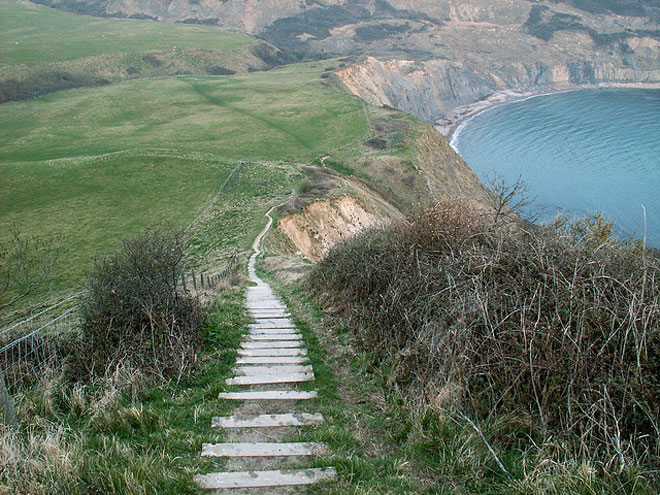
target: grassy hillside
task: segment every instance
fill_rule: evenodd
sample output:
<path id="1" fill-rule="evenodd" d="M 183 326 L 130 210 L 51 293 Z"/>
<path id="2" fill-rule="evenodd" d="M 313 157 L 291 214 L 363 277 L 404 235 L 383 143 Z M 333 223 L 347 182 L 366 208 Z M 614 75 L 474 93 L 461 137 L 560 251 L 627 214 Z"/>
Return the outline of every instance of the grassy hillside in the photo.
<path id="1" fill-rule="evenodd" d="M 26 234 L 50 235 L 63 232 L 70 257 L 57 273 L 61 288 L 80 280 L 92 256 L 110 250 L 124 237 L 155 221 L 168 221 L 180 226 L 189 225 L 218 193 L 214 206 L 224 220 L 211 216 L 202 227 L 213 232 L 211 237 L 197 238 L 196 251 L 200 257 L 209 249 L 221 248 L 217 240 L 225 235 L 224 228 L 232 231 L 230 244 L 246 247 L 262 221 L 263 210 L 290 192 L 297 163 L 305 163 L 320 154 L 358 142 L 369 136 L 369 129 L 361 101 L 329 90 L 318 84 L 323 65 L 301 65 L 264 73 L 256 73 L 224 78 L 180 78 L 135 80 L 101 88 L 89 88 L 57 93 L 33 101 L 12 103 L 0 106 L 0 130 L 4 138 L 0 147 L 0 196 L 1 200 L 0 237 L 13 227 Z M 228 180 L 229 175 L 242 160 L 248 161 Z M 254 226 L 247 225 L 246 219 L 253 219 Z"/>
<path id="2" fill-rule="evenodd" d="M 254 42 L 252 38 L 241 34 L 198 25 L 164 24 L 141 20 L 102 19 L 71 14 L 39 5 L 20 4 L 4 2 L 0 4 L 0 30 L 4 33 L 0 66 L 25 64 L 30 65 L 67 61 L 88 57 L 118 53 L 130 53 L 173 50 L 208 50 L 226 52 Z"/>
<path id="3" fill-rule="evenodd" d="M 310 159 L 319 153 L 345 144 L 367 134 L 367 126 L 359 100 L 323 89 L 313 82 L 319 77 L 319 65 L 291 67 L 271 72 L 236 76 L 231 78 L 182 78 L 135 80 L 102 89 L 85 89 L 50 95 L 36 101 L 5 106 L 0 120 L 5 138 L 0 149 L 5 160 L 28 161 L 92 155 L 135 149 L 197 151 L 235 159 L 275 160 L 285 158 Z"/>
<path id="4" fill-rule="evenodd" d="M 0 55 L 0 103 L 30 99 L 59 90 L 103 85 L 127 79 L 179 75 L 224 75 L 265 69 L 280 63 L 282 55 L 276 48 L 239 33 L 222 30 L 216 27 L 180 24 L 161 24 L 150 21 L 123 19 L 100 19 L 72 14 L 37 5 L 0 2 L 0 29 L 3 33 L 2 48 Z"/>

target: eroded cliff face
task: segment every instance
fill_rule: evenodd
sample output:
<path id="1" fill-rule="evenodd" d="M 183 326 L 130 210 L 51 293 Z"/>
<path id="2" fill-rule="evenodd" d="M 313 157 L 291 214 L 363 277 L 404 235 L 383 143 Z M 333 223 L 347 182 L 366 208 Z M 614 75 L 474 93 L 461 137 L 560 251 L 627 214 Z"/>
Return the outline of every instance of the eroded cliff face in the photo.
<path id="1" fill-rule="evenodd" d="M 370 150 L 365 146 L 364 153 L 347 161 L 345 166 L 359 172 L 359 177 L 342 175 L 326 167 L 306 167 L 306 171 L 311 174 L 310 188 L 314 189 L 314 184 L 327 186 L 317 189 L 325 191 L 316 197 L 294 197 L 280 209 L 276 238 L 268 247 L 274 252 L 301 255 L 314 262 L 322 259 L 335 244 L 365 229 L 404 218 L 404 213 L 432 201 L 459 200 L 472 206 L 475 211 L 488 211 L 490 200 L 489 194 L 476 175 L 432 126 L 417 121 L 406 130 L 408 138 L 403 147 L 411 152 L 404 154 Z M 399 119 L 393 119 L 388 122 L 381 118 L 373 122 L 374 129 L 400 130 L 391 128 Z M 382 113 L 396 113 L 382 109 Z"/>
<path id="2" fill-rule="evenodd" d="M 158 20 L 170 22 L 183 21 L 199 21 L 239 29 L 249 34 L 254 34 L 281 17 L 294 16 L 304 9 L 304 3 L 297 0 L 152 0 L 107 0 L 105 11 L 110 15 L 119 14 L 123 16 L 144 15 L 152 17 Z"/>
<path id="3" fill-rule="evenodd" d="M 351 196 L 343 196 L 335 199 L 315 201 L 303 207 L 302 212 L 284 216 L 278 222 L 277 228 L 287 236 L 295 247 L 296 253 L 305 257 L 314 262 L 321 260 L 335 244 L 367 228 L 376 226 L 385 222 L 387 217 L 369 208 L 359 200 Z"/>

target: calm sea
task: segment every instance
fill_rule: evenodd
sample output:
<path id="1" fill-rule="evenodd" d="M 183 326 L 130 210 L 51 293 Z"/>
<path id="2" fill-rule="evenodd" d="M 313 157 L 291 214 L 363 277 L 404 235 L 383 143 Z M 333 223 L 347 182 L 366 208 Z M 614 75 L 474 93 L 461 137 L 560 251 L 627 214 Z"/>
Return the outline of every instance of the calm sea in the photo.
<path id="1" fill-rule="evenodd" d="M 660 248 L 660 90 L 588 90 L 541 96 L 492 108 L 469 120 L 451 143 L 485 183 L 498 174 L 513 184 L 520 176 L 528 187 L 529 195 L 536 199 L 527 213 L 538 215 L 540 221 L 551 221 L 559 212 L 576 217 L 598 210 L 615 223 L 620 234 L 642 237 L 644 233 L 643 205 L 647 213 L 647 244 Z"/>

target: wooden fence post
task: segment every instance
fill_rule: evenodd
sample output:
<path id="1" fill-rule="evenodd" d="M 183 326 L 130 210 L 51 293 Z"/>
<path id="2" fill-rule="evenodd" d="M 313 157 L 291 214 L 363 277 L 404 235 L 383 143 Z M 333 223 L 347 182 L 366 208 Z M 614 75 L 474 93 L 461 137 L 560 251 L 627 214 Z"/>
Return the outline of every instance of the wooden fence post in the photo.
<path id="1" fill-rule="evenodd" d="M 182 273 L 182 280 L 183 288 L 184 292 L 187 292 L 187 289 L 185 279 L 185 273 Z"/>
<path id="2" fill-rule="evenodd" d="M 13 429 L 17 429 L 18 425 L 18 421 L 11 398 L 8 393 L 2 372 L 0 372 L 0 404 L 2 407 L 4 419 L 6 425 Z"/>
<path id="3" fill-rule="evenodd" d="M 194 291 L 197 292 L 197 284 L 194 271 L 192 271 L 192 278 Z"/>

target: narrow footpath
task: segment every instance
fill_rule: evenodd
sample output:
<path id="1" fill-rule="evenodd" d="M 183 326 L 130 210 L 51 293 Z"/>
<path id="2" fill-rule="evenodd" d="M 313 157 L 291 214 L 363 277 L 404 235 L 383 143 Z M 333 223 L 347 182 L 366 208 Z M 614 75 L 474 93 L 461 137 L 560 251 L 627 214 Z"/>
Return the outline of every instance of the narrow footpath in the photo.
<path id="1" fill-rule="evenodd" d="M 195 482 L 204 489 L 271 488 L 266 493 L 273 494 L 289 493 L 285 487 L 308 485 L 337 477 L 334 468 L 286 469 L 300 462 L 301 457 L 327 454 L 327 445 L 319 443 L 285 442 L 285 438 L 293 436 L 296 428 L 310 427 L 324 421 L 323 415 L 299 412 L 296 407 L 299 401 L 317 397 L 317 392 L 298 390 L 297 383 L 314 381 L 314 372 L 309 362 L 303 338 L 291 319 L 286 305 L 275 295 L 270 286 L 257 276 L 255 268 L 256 259 L 260 252 L 260 242 L 272 225 L 271 209 L 267 214 L 268 223 L 253 243 L 253 252 L 248 265 L 249 279 L 257 285 L 248 288 L 246 306 L 255 321 L 239 350 L 239 356 L 233 371 L 235 376 L 226 380 L 227 384 L 245 387 L 242 391 L 221 393 L 218 398 L 242 402 L 233 416 L 213 418 L 211 427 L 225 428 L 228 442 L 219 444 L 204 444 L 201 455 L 229 458 L 224 471 L 195 476 Z"/>

